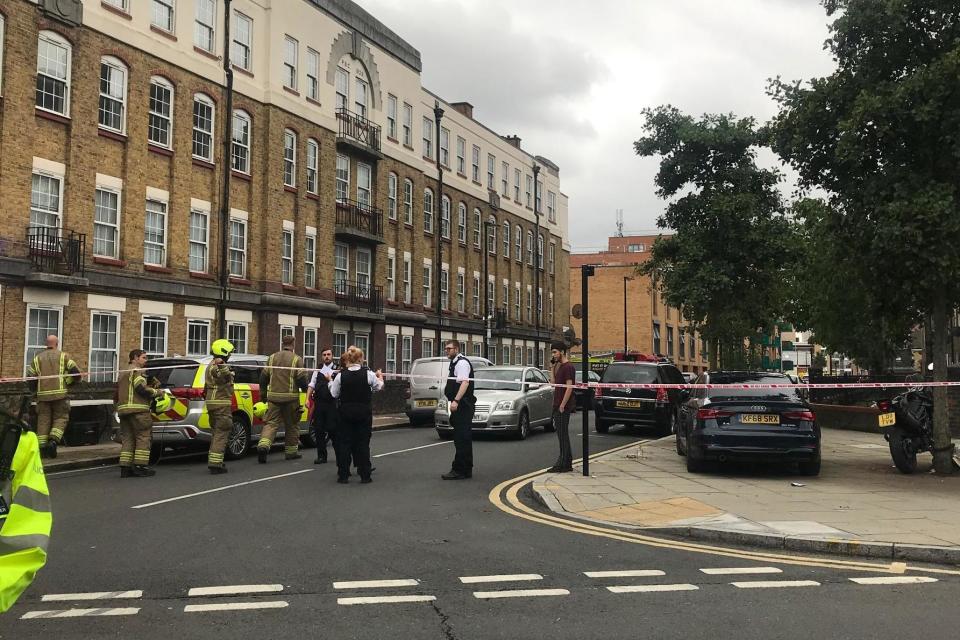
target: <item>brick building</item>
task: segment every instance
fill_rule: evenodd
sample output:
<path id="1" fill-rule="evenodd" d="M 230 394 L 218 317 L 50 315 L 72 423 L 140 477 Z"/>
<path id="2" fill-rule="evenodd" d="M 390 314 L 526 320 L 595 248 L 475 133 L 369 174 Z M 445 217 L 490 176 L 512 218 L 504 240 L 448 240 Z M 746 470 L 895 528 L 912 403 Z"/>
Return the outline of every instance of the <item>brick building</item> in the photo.
<path id="1" fill-rule="evenodd" d="M 658 236 L 609 237 L 607 250 L 594 253 L 578 253 L 570 256 L 570 304 L 575 305 L 581 303 L 581 266 L 585 264 L 596 265 L 595 275 L 589 279 L 589 347 L 592 354 L 624 351 L 626 341 L 627 350 L 648 354 L 659 354 L 670 358 L 682 371 L 698 373 L 706 369 L 708 362 L 706 345 L 697 332 L 688 332 L 678 309 L 666 305 L 658 292 L 651 287 L 650 278 L 636 274 L 636 266 L 650 258 L 650 250 Z M 574 318 L 571 313 L 568 324 L 582 336 L 582 320 Z M 624 312 L 625 308 L 627 336 L 624 336 Z"/>
<path id="2" fill-rule="evenodd" d="M 419 52 L 350 0 L 233 0 L 230 21 L 230 58 L 234 77 L 233 112 L 228 119 L 222 57 L 226 22 L 222 1 L 211 0 L 0 0 L 0 376 L 19 375 L 48 332 L 61 334 L 63 347 L 85 368 L 109 374 L 133 347 L 157 356 L 206 354 L 222 317 L 239 352 L 270 353 L 286 332 L 296 335 L 298 349 L 312 363 L 325 344 L 338 353 L 351 343 L 364 348 L 373 366 L 404 373 L 416 357 L 437 354 L 440 340 L 459 339 L 469 353 L 482 353 L 488 303 L 493 327 L 490 353 L 496 361 L 530 362 L 567 318 L 554 313 L 569 308 L 567 210 L 556 164 L 523 150 L 518 136 L 499 136 L 474 118 L 470 103 L 448 103 L 421 86 Z M 228 287 L 220 288 L 221 217 L 226 218 Z M 443 109 L 439 142 L 444 183 L 438 182 L 434 105 Z M 224 172 L 229 170 L 229 206 L 225 206 Z"/>

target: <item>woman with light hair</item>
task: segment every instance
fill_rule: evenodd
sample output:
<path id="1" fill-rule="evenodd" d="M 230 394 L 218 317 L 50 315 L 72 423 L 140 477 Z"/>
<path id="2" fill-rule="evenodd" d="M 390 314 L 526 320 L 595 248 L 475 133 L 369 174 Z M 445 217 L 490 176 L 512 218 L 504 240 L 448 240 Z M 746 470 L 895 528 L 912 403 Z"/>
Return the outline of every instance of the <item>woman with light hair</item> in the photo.
<path id="1" fill-rule="evenodd" d="M 343 354 L 343 367 L 338 376 L 329 383 L 330 394 L 339 399 L 340 405 L 339 435 L 337 447 L 338 482 L 344 484 L 349 482 L 351 459 L 356 467 L 363 483 L 372 483 L 371 474 L 370 441 L 372 433 L 372 394 L 383 389 L 383 373 L 379 370 L 373 372 L 363 365 L 364 359 L 363 351 L 352 344 Z"/>

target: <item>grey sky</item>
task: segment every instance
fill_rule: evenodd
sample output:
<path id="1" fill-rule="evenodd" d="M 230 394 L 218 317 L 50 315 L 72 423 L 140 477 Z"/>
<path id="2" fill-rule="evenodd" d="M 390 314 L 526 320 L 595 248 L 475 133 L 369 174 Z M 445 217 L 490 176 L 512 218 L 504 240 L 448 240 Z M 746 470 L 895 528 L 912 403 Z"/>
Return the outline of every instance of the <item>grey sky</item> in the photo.
<path id="1" fill-rule="evenodd" d="M 520 134 L 525 150 L 550 158 L 561 167 L 561 187 L 570 199 L 570 230 L 575 250 L 605 246 L 605 238 L 614 233 L 615 209 L 624 209 L 626 231 L 651 231 L 665 204 L 654 196 L 655 160 L 636 157 L 631 144 L 641 135 L 641 109 L 669 102 L 687 113 L 730 112 L 764 121 L 776 112 L 765 92 L 767 78 L 779 75 L 789 80 L 829 74 L 832 64 L 822 45 L 828 34 L 824 9 L 814 0 L 358 0 L 362 6 L 422 52 L 424 86 L 451 101 L 466 100 L 475 105 L 475 117 L 501 134 Z"/>

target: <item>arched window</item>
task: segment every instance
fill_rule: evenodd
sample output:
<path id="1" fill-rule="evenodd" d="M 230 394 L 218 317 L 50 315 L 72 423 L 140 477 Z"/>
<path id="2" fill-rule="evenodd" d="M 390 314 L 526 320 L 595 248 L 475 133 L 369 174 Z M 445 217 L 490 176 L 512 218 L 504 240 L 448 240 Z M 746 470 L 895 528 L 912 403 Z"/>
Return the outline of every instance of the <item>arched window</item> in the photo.
<path id="1" fill-rule="evenodd" d="M 441 234 L 443 238 L 449 239 L 451 231 L 451 201 L 445 194 L 442 198 L 441 223 Z"/>
<path id="2" fill-rule="evenodd" d="M 412 181 L 408 179 L 404 179 L 404 223 L 412 225 L 413 221 L 413 194 L 414 190 Z"/>
<path id="3" fill-rule="evenodd" d="M 515 228 L 515 253 L 514 257 L 517 262 L 522 262 L 522 250 L 523 252 L 522 244 L 523 234 L 521 226 L 518 224 Z"/>
<path id="4" fill-rule="evenodd" d="M 526 236 L 527 264 L 533 266 L 533 257 L 534 253 L 533 248 L 533 232 L 528 229 Z"/>
<path id="5" fill-rule="evenodd" d="M 511 237 L 510 232 L 510 223 L 507 221 L 503 221 L 503 229 L 502 240 L 503 246 L 502 253 L 504 257 L 509 259 L 510 255 L 510 241 Z"/>
<path id="6" fill-rule="evenodd" d="M 391 172 L 388 176 L 388 180 L 387 199 L 388 205 L 387 209 L 388 213 L 388 217 L 391 221 L 397 219 L 398 204 L 397 200 L 398 194 L 398 178 L 397 174 Z"/>
<path id="7" fill-rule="evenodd" d="M 296 188 L 296 183 L 297 144 L 297 134 L 293 131 L 289 129 L 284 129 L 283 167 L 283 184 L 289 187 Z"/>
<path id="8" fill-rule="evenodd" d="M 474 226 L 473 233 L 473 243 L 475 248 L 479 250 L 482 236 L 481 222 L 482 216 L 479 208 L 475 208 L 473 212 L 473 222 Z"/>
<path id="9" fill-rule="evenodd" d="M 101 57 L 100 70 L 98 123 L 101 128 L 121 134 L 125 133 L 126 101 L 128 71 L 126 66 L 117 58 L 110 56 Z"/>
<path id="10" fill-rule="evenodd" d="M 69 116 L 70 106 L 72 47 L 63 37 L 53 31 L 40 31 L 38 38 L 36 101 L 37 108 L 64 116 Z"/>
<path id="11" fill-rule="evenodd" d="M 232 130 L 232 161 L 231 166 L 233 170 L 246 174 L 250 174 L 250 147 L 252 136 L 252 128 L 250 116 L 244 110 L 236 110 L 233 115 Z"/>
<path id="12" fill-rule="evenodd" d="M 497 222 L 495 217 L 491 215 L 488 220 L 488 225 L 487 248 L 488 252 L 495 255 L 497 250 L 496 246 L 497 230 Z"/>
<path id="13" fill-rule="evenodd" d="M 427 187 L 424 192 L 423 209 L 424 218 L 423 219 L 423 227 L 425 232 L 429 233 L 433 232 L 434 197 L 432 190 Z"/>
<path id="14" fill-rule="evenodd" d="M 463 244 L 466 244 L 467 232 L 467 208 L 464 202 L 460 202 L 458 205 L 458 241 Z"/>
<path id="15" fill-rule="evenodd" d="M 315 139 L 311 138 L 307 140 L 306 153 L 307 190 L 307 191 L 314 194 L 318 194 L 319 145 Z"/>
<path id="16" fill-rule="evenodd" d="M 202 93 L 194 94 L 193 107 L 193 132 L 192 155 L 196 158 L 209 162 L 213 162 L 213 140 L 215 109 L 213 101 L 210 97 Z"/>
<path id="17" fill-rule="evenodd" d="M 153 76 L 150 82 L 148 134 L 148 142 L 153 145 L 168 149 L 172 147 L 172 126 L 174 95 L 173 85 L 167 79 L 157 76 Z"/>

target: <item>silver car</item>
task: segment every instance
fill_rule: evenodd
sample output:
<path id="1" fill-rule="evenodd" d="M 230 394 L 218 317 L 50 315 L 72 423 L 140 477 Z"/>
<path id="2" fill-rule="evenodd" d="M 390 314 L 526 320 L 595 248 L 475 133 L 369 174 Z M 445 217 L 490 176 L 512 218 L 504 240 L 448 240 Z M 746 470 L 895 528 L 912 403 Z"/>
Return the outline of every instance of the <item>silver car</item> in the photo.
<path id="1" fill-rule="evenodd" d="M 486 432 L 510 433 L 518 439 L 525 439 L 533 427 L 543 426 L 546 431 L 554 431 L 552 419 L 553 391 L 545 372 L 533 367 L 511 366 L 494 366 L 475 371 L 475 392 L 477 403 L 474 414 L 472 430 L 477 433 Z M 446 399 L 441 399 L 434 415 L 437 432 L 441 439 L 450 439 L 454 433 L 449 421 L 449 411 Z"/>
<path id="2" fill-rule="evenodd" d="M 428 422 L 433 418 L 439 402 L 443 399 L 443 391 L 449 369 L 450 360 L 446 357 L 428 357 L 418 359 L 413 362 L 409 387 L 406 413 L 411 423 Z M 475 371 L 493 365 L 490 361 L 484 358 L 472 356 L 468 358 Z"/>

